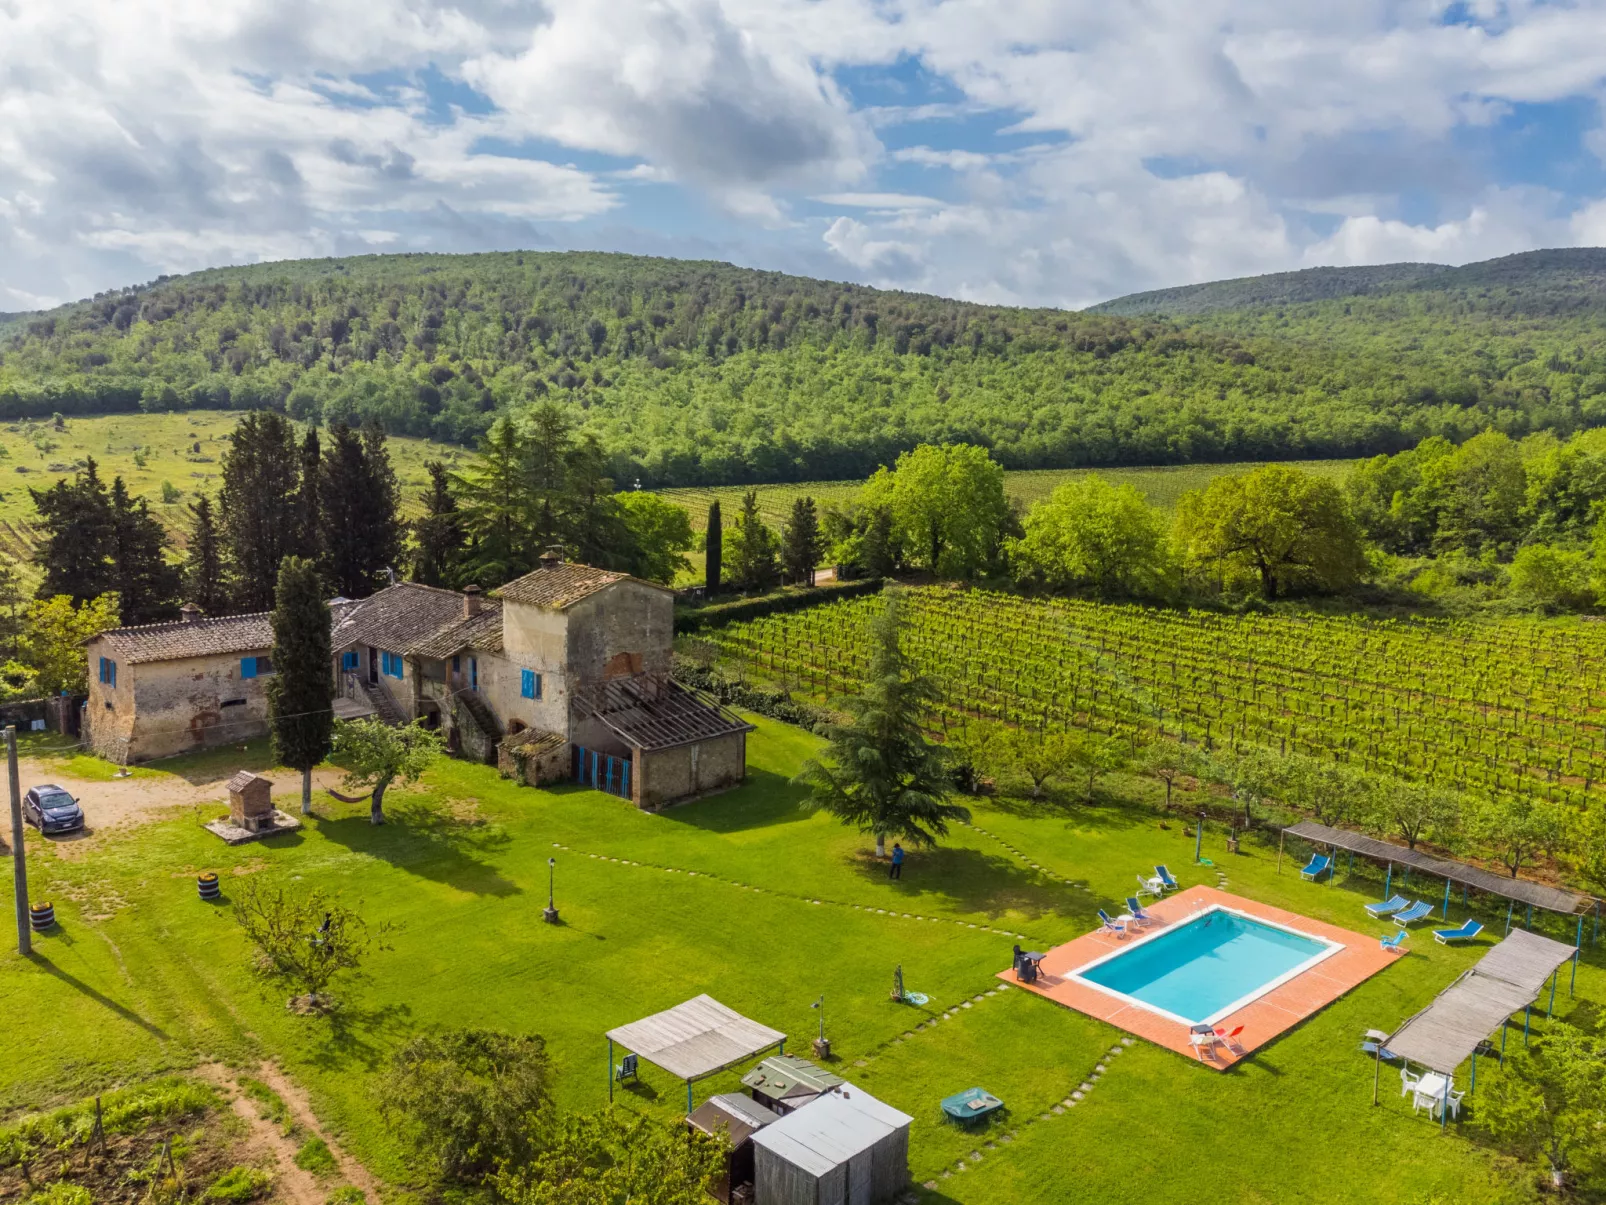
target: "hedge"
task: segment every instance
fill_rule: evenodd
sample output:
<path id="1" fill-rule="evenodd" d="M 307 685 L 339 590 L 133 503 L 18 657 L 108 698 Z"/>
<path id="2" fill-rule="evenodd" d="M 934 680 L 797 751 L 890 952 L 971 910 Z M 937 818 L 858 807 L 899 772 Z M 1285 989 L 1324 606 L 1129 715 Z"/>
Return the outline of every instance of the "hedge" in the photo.
<path id="1" fill-rule="evenodd" d="M 675 618 L 675 630 L 677 634 L 691 633 L 732 623 L 751 620 L 766 615 L 793 611 L 879 592 L 883 586 L 883 578 L 871 578 L 855 581 L 782 591 L 691 608 L 678 609 Z"/>

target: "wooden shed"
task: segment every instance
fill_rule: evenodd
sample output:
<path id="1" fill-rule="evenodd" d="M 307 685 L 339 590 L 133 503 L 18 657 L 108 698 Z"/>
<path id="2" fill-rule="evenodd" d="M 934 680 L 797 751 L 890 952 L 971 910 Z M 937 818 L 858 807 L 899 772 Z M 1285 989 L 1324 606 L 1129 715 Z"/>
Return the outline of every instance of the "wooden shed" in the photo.
<path id="1" fill-rule="evenodd" d="M 777 1114 L 738 1092 L 711 1097 L 686 1118 L 689 1127 L 709 1135 L 724 1134 L 729 1147 L 725 1173 L 712 1184 L 709 1191 L 716 1200 L 733 1205 L 752 1205 L 755 1157 L 751 1137 L 754 1133 L 779 1119 Z"/>
<path id="2" fill-rule="evenodd" d="M 912 1119 L 862 1091 L 845 1084 L 751 1135 L 755 1153 L 755 1205 L 880 1205 L 897 1197 L 908 1183 L 908 1135 Z"/>

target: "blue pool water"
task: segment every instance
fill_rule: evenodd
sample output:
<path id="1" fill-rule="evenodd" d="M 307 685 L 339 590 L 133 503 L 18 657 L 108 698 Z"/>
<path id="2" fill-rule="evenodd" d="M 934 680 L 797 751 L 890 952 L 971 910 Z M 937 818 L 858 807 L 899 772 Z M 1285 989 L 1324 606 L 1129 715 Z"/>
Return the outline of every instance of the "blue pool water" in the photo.
<path id="1" fill-rule="evenodd" d="M 1209 1020 L 1232 1004 L 1260 994 L 1267 985 L 1330 948 L 1322 942 L 1222 910 L 1215 910 L 1168 930 L 1105 961 L 1075 972 L 1080 978 L 1195 1023 Z"/>

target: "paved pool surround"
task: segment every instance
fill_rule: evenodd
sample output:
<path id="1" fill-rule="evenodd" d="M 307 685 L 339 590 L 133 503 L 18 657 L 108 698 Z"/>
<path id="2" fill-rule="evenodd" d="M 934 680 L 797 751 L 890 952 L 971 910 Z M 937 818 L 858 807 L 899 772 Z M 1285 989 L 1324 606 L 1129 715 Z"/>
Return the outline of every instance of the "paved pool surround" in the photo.
<path id="1" fill-rule="evenodd" d="M 1157 933 L 1186 922 L 1208 908 L 1219 907 L 1330 943 L 1339 948 L 1319 961 L 1214 1022 L 1229 1031 L 1242 1024 L 1244 1030 L 1237 1040 L 1244 1051 L 1239 1055 L 1218 1044 L 1203 1064 L 1224 1070 L 1339 998 L 1401 956 L 1380 949 L 1377 936 L 1367 936 L 1206 886 L 1196 886 L 1144 905 L 1157 924 L 1136 934 Z M 1068 977 L 1074 970 L 1130 947 L 1133 941 L 1097 930 L 1048 951 L 1041 965 L 1042 975 L 1035 985 L 1019 983 L 1012 969 L 999 972 L 999 979 L 1115 1026 L 1198 1062 L 1186 1025 L 1120 995 L 1101 990 Z"/>

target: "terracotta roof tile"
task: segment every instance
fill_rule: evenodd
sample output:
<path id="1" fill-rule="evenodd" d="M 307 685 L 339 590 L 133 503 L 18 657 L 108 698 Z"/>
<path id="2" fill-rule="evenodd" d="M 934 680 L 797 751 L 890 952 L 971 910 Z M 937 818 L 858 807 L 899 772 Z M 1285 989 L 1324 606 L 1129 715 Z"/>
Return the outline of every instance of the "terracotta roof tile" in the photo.
<path id="1" fill-rule="evenodd" d="M 466 648 L 495 652 L 502 651 L 502 612 L 500 603 L 487 599 L 478 615 L 460 619 L 455 623 L 416 643 L 410 651 L 413 655 L 444 660 Z"/>
<path id="2" fill-rule="evenodd" d="M 386 588 L 350 607 L 334 629 L 332 643 L 337 650 L 356 644 L 368 645 L 405 655 L 417 655 L 420 647 L 428 644 L 446 628 L 463 621 L 463 594 L 404 581 Z"/>
<path id="3" fill-rule="evenodd" d="M 559 562 L 535 570 L 498 588 L 495 593 L 504 600 L 551 610 L 562 610 L 620 581 L 633 580 L 663 591 L 668 588 L 619 572 L 609 571 L 582 564 Z"/>
<path id="4" fill-rule="evenodd" d="M 94 639 L 104 642 L 115 660 L 135 664 L 231 654 L 269 649 L 273 644 L 270 612 L 135 626 L 108 630 Z"/>

